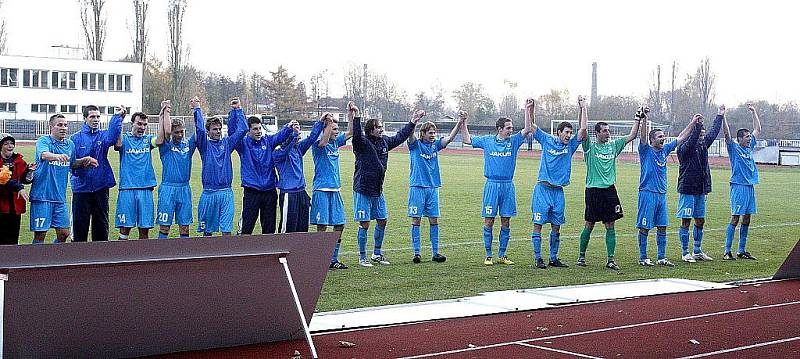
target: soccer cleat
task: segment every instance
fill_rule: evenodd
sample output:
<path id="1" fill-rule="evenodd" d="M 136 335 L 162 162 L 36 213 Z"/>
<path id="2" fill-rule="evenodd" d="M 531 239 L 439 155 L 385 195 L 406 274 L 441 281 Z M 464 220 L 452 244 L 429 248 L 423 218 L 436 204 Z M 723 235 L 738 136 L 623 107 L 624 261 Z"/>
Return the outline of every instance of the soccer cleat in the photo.
<path id="1" fill-rule="evenodd" d="M 620 269 L 620 268 L 614 261 L 610 261 L 606 263 L 606 268 L 611 269 L 617 271 L 621 270 Z"/>
<path id="2" fill-rule="evenodd" d="M 338 260 L 334 262 L 332 262 L 330 263 L 329 268 L 330 270 L 341 269 L 348 269 L 348 268 L 344 263 L 340 262 Z"/>
<path id="3" fill-rule="evenodd" d="M 696 262 L 695 255 L 687 253 L 687 254 L 682 256 L 682 260 L 685 262 L 690 263 L 694 263 Z"/>
<path id="4" fill-rule="evenodd" d="M 433 256 L 431 260 L 434 262 L 441 263 L 446 261 L 446 256 L 438 253 L 437 254 Z"/>
<path id="5" fill-rule="evenodd" d="M 512 261 L 506 256 L 501 256 L 503 257 L 498 257 L 497 263 L 500 264 L 509 265 L 513 265 L 516 264 Z"/>
<path id="6" fill-rule="evenodd" d="M 649 258 L 644 258 L 646 259 L 639 260 L 639 265 L 642 266 L 648 267 L 655 266 Z"/>
<path id="7" fill-rule="evenodd" d="M 415 254 L 413 257 L 412 261 L 414 264 L 418 264 L 421 263 L 421 256 L 419 254 Z"/>
<path id="8" fill-rule="evenodd" d="M 383 265 L 388 265 L 391 263 L 381 254 L 372 254 L 371 256 L 371 260 L 374 262 L 376 262 Z"/>
<path id="9" fill-rule="evenodd" d="M 568 265 L 564 263 L 557 258 L 558 259 L 552 260 L 550 260 L 548 265 L 552 267 L 567 268 L 568 266 Z"/>
<path id="10" fill-rule="evenodd" d="M 662 258 L 657 260 L 657 264 L 669 267 L 674 267 L 675 265 L 666 258 Z"/>
<path id="11" fill-rule="evenodd" d="M 693 255 L 695 260 L 700 261 L 711 261 L 714 259 L 703 252 L 699 252 L 701 253 L 696 253 Z"/>
<path id="12" fill-rule="evenodd" d="M 486 256 L 484 263 L 485 266 L 492 266 L 494 264 L 491 256 L 487 257 Z"/>
<path id="13" fill-rule="evenodd" d="M 585 257 L 579 257 L 577 261 L 576 265 L 581 267 L 585 267 L 587 266 L 586 262 Z"/>
<path id="14" fill-rule="evenodd" d="M 370 261 L 366 258 L 361 258 L 359 261 L 359 265 L 363 267 L 373 267 L 373 264 L 369 262 Z"/>
<path id="15" fill-rule="evenodd" d="M 757 259 L 748 252 L 746 250 L 745 252 L 736 254 L 737 257 L 743 259 L 755 260 Z"/>
<path id="16" fill-rule="evenodd" d="M 723 256 L 723 260 L 736 260 L 736 259 L 731 252 L 726 252 Z"/>
<path id="17" fill-rule="evenodd" d="M 542 269 L 546 269 L 547 267 L 544 262 L 542 258 L 536 260 L 536 268 Z"/>

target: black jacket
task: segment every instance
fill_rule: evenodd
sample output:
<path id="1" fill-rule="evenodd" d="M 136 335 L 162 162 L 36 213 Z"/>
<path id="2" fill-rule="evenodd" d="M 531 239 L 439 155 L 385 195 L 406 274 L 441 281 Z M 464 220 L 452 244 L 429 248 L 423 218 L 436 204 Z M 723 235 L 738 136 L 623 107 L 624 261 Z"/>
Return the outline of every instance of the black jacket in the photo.
<path id="1" fill-rule="evenodd" d="M 353 151 L 355 155 L 355 170 L 353 182 L 353 190 L 361 194 L 369 196 L 379 196 L 382 192 L 382 188 L 386 171 L 388 167 L 388 152 L 403 143 L 409 136 L 414 129 L 415 124 L 411 122 L 407 123 L 401 130 L 391 137 L 384 135 L 380 137 L 375 137 L 364 133 L 360 122 L 361 118 L 355 118 L 353 125 Z"/>
<path id="2" fill-rule="evenodd" d="M 719 133 L 723 117 L 722 115 L 717 115 L 711 129 L 707 131 L 704 137 L 703 143 L 699 143 L 699 137 L 700 133 L 703 128 L 703 124 L 696 124 L 688 139 L 677 148 L 677 153 L 679 161 L 678 192 L 682 194 L 695 195 L 709 194 L 712 190 L 710 169 L 708 163 L 708 149 L 715 140 Z"/>

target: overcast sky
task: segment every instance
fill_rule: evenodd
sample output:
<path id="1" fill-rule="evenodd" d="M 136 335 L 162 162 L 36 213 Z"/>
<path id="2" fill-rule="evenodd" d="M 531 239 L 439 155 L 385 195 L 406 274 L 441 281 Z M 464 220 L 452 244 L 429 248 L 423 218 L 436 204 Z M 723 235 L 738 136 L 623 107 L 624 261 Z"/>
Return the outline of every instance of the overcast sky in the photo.
<path id="1" fill-rule="evenodd" d="M 366 63 L 371 71 L 384 72 L 410 95 L 437 84 L 451 91 L 467 80 L 482 83 L 497 102 L 508 89 L 504 79 L 518 82 L 516 93 L 521 97 L 542 95 L 552 88 L 568 88 L 573 96 L 590 93 L 592 61 L 599 63 L 599 94 L 646 96 L 655 67 L 662 65 L 662 89 L 668 87 L 672 61 L 678 61 L 679 83 L 695 71 L 701 59 L 708 55 L 717 78 L 716 102 L 733 104 L 750 99 L 800 102 L 800 64 L 797 23 L 798 5 L 785 1 L 664 1 L 658 4 L 648 1 L 571 1 L 526 2 L 499 0 L 474 2 L 425 0 L 383 1 L 251 1 L 243 0 L 205 1 L 189 0 L 184 26 L 185 42 L 191 47 L 190 62 L 199 69 L 234 75 L 241 70 L 267 73 L 282 64 L 306 84 L 313 74 L 327 70 L 332 95 L 342 95 L 343 68 Z M 84 46 L 77 0 L 6 0 L 1 10 L 8 28 L 8 53 L 16 55 L 52 56 L 51 45 Z M 108 32 L 104 60 L 116 60 L 132 52 L 132 0 L 107 0 Z M 168 41 L 166 16 L 167 0 L 151 0 L 149 19 L 149 52 L 165 60 Z"/>

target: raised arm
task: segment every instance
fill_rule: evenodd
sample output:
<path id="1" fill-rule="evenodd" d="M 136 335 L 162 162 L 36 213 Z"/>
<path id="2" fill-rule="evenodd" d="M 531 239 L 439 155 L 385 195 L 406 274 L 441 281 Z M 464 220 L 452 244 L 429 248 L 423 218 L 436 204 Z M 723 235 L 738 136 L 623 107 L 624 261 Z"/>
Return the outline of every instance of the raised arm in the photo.
<path id="1" fill-rule="evenodd" d="M 650 110 L 645 107 L 639 107 L 643 114 L 639 115 L 639 110 L 637 113 L 636 119 L 633 125 L 629 134 L 626 138 L 626 144 L 630 143 L 636 138 L 640 131 L 641 119 L 645 117 L 646 113 L 644 112 Z M 645 143 L 647 143 L 646 135 L 647 131 L 641 134 L 644 139 Z"/>
<path id="2" fill-rule="evenodd" d="M 127 113 L 125 107 L 126 106 L 119 106 L 115 108 L 115 113 L 108 125 L 108 129 L 104 134 L 103 140 L 102 138 L 104 148 L 107 148 L 116 144 L 121 137 L 122 123 Z"/>
<path id="3" fill-rule="evenodd" d="M 720 131 L 725 114 L 725 106 L 721 105 L 718 110 L 717 114 L 712 125 L 711 129 L 706 132 L 704 136 L 704 144 L 705 148 L 709 148 L 713 143 L 716 139 Z"/>
<path id="4" fill-rule="evenodd" d="M 640 126 L 639 130 L 640 144 L 649 144 L 649 138 L 648 138 L 650 130 L 650 126 L 649 119 L 645 111 L 645 106 L 640 106 L 637 110 L 636 115 L 635 113 L 634 119 Z"/>
<path id="5" fill-rule="evenodd" d="M 307 138 L 301 140 L 298 144 L 301 156 L 305 154 L 308 150 L 319 137 L 322 132 L 323 132 L 323 128 L 330 127 L 332 126 L 327 125 L 331 122 L 323 117 L 316 122 L 315 122 L 309 135 Z"/>
<path id="6" fill-rule="evenodd" d="M 358 107 L 351 101 L 347 104 L 348 108 L 348 117 L 349 125 L 352 125 L 353 151 L 357 152 L 361 150 L 365 140 L 363 131 L 361 127 L 361 124 Z"/>
<path id="7" fill-rule="evenodd" d="M 583 96 L 578 96 L 579 116 L 578 120 L 579 122 L 579 129 L 577 135 L 577 141 L 581 142 L 588 137 L 588 113 L 587 109 L 586 100 Z"/>
<path id="8" fill-rule="evenodd" d="M 200 151 L 202 153 L 206 151 L 208 140 L 206 131 L 205 127 L 203 114 L 201 109 L 199 106 L 200 102 L 198 97 L 196 96 L 190 100 L 190 103 L 192 110 L 195 123 L 195 139 L 197 147 Z"/>
<path id="9" fill-rule="evenodd" d="M 722 128 L 726 144 L 730 144 L 732 140 L 731 137 L 729 125 L 726 118 L 723 118 Z"/>
<path id="10" fill-rule="evenodd" d="M 463 120 L 459 119 L 457 123 L 447 136 L 441 140 L 441 144 L 442 148 L 446 147 L 453 141 L 455 137 L 458 133 L 463 125 Z"/>
<path id="11" fill-rule="evenodd" d="M 463 143 L 468 145 L 472 145 L 471 136 L 469 132 L 467 122 L 468 114 L 464 111 L 459 111 L 458 116 L 459 116 L 459 120 L 462 124 L 461 129 L 463 139 Z"/>
<path id="12" fill-rule="evenodd" d="M 419 112 L 420 113 L 421 111 L 421 115 L 415 124 L 415 126 L 411 131 L 408 137 L 407 142 L 409 145 L 417 141 L 416 132 L 416 125 L 423 116 L 424 116 L 425 112 L 421 110 L 416 110 L 413 117 L 416 118 Z M 412 121 L 413 123 L 413 118 Z"/>
<path id="13" fill-rule="evenodd" d="M 229 154 L 233 152 L 235 148 L 239 145 L 249 130 L 245 123 L 246 121 L 244 118 L 243 111 L 239 105 L 238 98 L 231 102 L 231 110 L 228 117 L 228 130 L 230 134 L 231 128 L 235 129 L 233 133 L 227 138 Z"/>
<path id="14" fill-rule="evenodd" d="M 353 137 L 353 123 L 354 119 L 351 115 L 349 110 L 348 113 L 347 117 L 348 119 L 347 130 L 345 133 L 345 142 L 349 139 Z"/>
<path id="15" fill-rule="evenodd" d="M 157 132 L 156 141 L 156 145 L 160 146 L 166 141 L 168 141 L 171 134 L 171 124 L 170 117 L 171 107 L 170 100 L 165 100 L 161 102 L 161 109 L 159 115 L 159 128 Z"/>
<path id="16" fill-rule="evenodd" d="M 681 131 L 677 137 L 678 144 L 683 143 L 689 136 L 692 132 L 694 128 L 702 124 L 703 120 L 703 116 L 698 114 L 697 113 L 687 125 L 686 128 Z"/>
<path id="17" fill-rule="evenodd" d="M 757 139 L 761 134 L 761 129 L 762 131 L 760 120 L 757 114 L 757 112 L 755 108 L 752 104 L 748 103 L 747 106 L 748 109 L 751 113 L 753 124 L 753 126 L 752 135 L 756 137 Z"/>
<path id="18" fill-rule="evenodd" d="M 525 120 L 524 127 L 522 131 L 522 136 L 526 139 L 528 135 L 537 131 L 538 127 L 535 123 L 535 100 L 532 98 L 527 98 L 525 106 Z"/>
<path id="19" fill-rule="evenodd" d="M 412 119 L 402 128 L 395 135 L 390 137 L 386 137 L 387 149 L 388 151 L 398 146 L 403 142 L 407 140 L 409 136 L 414 132 L 416 125 L 425 114 L 425 112 L 421 110 L 416 110 L 412 116 Z"/>
<path id="20" fill-rule="evenodd" d="M 332 114 L 327 112 L 322 115 L 321 120 L 325 122 L 325 126 L 322 135 L 318 144 L 318 148 L 323 148 L 327 146 L 330 141 L 330 137 L 333 129 L 331 125 L 332 121 Z M 349 126 L 348 127 L 348 131 L 350 131 Z"/>

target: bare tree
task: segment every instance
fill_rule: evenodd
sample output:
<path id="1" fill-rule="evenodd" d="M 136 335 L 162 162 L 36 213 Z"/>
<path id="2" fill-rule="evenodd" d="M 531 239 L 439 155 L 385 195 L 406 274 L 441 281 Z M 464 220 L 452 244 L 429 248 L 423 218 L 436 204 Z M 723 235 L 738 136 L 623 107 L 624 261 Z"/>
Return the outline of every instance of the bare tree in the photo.
<path id="1" fill-rule="evenodd" d="M 106 17 L 103 11 L 106 0 L 79 0 L 80 8 L 81 22 L 84 32 L 87 48 L 87 58 L 91 60 L 102 60 L 104 46 L 106 35 Z"/>
<path id="2" fill-rule="evenodd" d="M 133 47 L 134 51 L 133 55 L 134 61 L 141 63 L 145 61 L 147 55 L 146 50 L 148 43 L 148 33 L 146 23 L 149 5 L 149 0 L 133 0 L 134 14 L 134 36 Z"/>
<path id="3" fill-rule="evenodd" d="M 714 97 L 714 92 L 715 76 L 711 71 L 709 57 L 705 57 L 701 62 L 697 70 L 696 79 L 696 84 L 700 99 L 702 111 L 701 113 L 705 114 Z"/>
<path id="4" fill-rule="evenodd" d="M 660 122 L 663 118 L 662 114 L 661 81 L 661 66 L 657 65 L 656 69 L 653 74 L 653 78 L 651 84 L 649 92 L 649 98 L 651 113 L 651 117 L 655 120 Z"/>
<path id="5" fill-rule="evenodd" d="M 6 23 L 5 18 L 1 17 L 0 18 L 0 55 L 2 55 L 6 53 L 6 40 L 7 36 L 6 27 Z M 0 9 L 2 8 L 3 2 L 4 1 L 0 0 Z"/>
<path id="6" fill-rule="evenodd" d="M 182 25 L 187 6 L 186 0 L 170 0 L 168 7 L 168 24 L 170 36 L 170 45 L 168 55 L 169 69 L 171 76 L 171 99 L 173 100 L 174 108 L 182 104 L 183 96 L 182 90 L 185 72 L 185 68 L 187 64 L 188 50 L 184 45 L 182 39 Z"/>
<path id="7" fill-rule="evenodd" d="M 670 102 L 669 107 L 669 117 L 670 129 L 674 128 L 674 123 L 675 115 L 674 117 L 675 109 L 675 82 L 677 67 L 676 61 L 673 61 L 672 67 L 671 80 Z"/>

